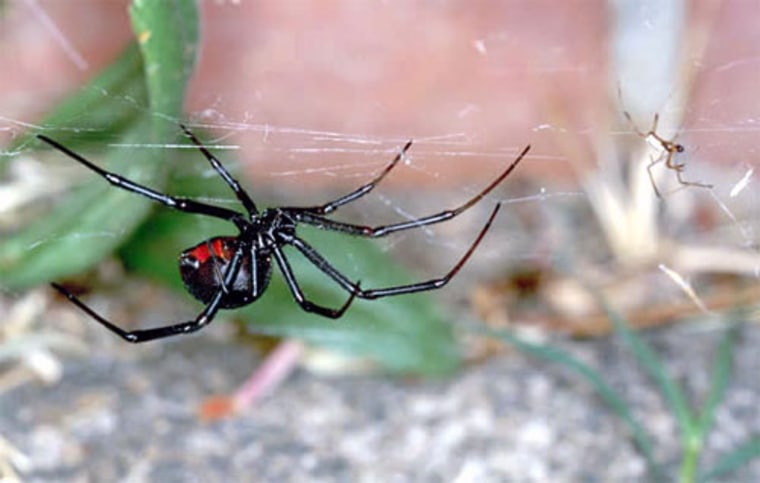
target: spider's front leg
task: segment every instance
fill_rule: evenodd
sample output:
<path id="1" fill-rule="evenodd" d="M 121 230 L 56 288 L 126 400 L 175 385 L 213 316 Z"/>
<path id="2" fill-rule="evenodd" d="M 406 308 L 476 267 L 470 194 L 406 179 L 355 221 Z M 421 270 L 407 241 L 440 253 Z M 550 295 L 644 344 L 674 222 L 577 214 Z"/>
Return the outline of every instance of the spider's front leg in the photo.
<path id="1" fill-rule="evenodd" d="M 336 210 L 341 206 L 354 201 L 364 196 L 373 190 L 398 163 L 413 144 L 410 139 L 392 161 L 385 167 L 381 173 L 368 183 L 360 187 L 348 194 L 322 205 L 309 207 L 299 208 L 299 210 L 312 213 L 318 215 L 326 215 Z"/>
<path id="2" fill-rule="evenodd" d="M 218 218 L 232 222 L 239 226 L 243 217 L 241 213 L 221 207 L 215 206 L 185 198 L 171 196 L 154 190 L 125 178 L 117 174 L 107 171 L 91 162 L 79 154 L 73 151 L 54 140 L 44 135 L 38 134 L 37 138 L 70 157 L 103 178 L 114 187 L 137 194 L 176 210 Z"/>
<path id="3" fill-rule="evenodd" d="M 377 238 L 401 231 L 418 228 L 447 221 L 455 217 L 469 209 L 480 201 L 501 183 L 517 166 L 530 150 L 531 146 L 527 145 L 513 162 L 493 181 L 485 188 L 466 202 L 455 208 L 442 211 L 438 213 L 420 218 L 382 226 L 370 226 L 356 225 L 333 220 L 325 217 L 316 215 L 311 211 L 296 207 L 286 207 L 280 209 L 298 222 L 309 224 L 324 229 L 351 234 L 357 236 L 372 238 Z"/>

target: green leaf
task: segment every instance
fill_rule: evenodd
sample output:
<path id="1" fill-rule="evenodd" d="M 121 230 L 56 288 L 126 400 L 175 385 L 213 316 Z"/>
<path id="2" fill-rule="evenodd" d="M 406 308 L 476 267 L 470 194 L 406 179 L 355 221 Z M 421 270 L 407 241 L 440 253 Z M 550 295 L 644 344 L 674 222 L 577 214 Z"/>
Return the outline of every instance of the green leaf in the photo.
<path id="1" fill-rule="evenodd" d="M 150 97 L 150 107 L 154 117 L 155 141 L 163 142 L 176 132 L 176 121 L 182 110 L 186 86 L 194 67 L 199 39 L 199 17 L 195 0 L 134 0 L 129 10 L 133 28 L 144 59 L 144 71 Z M 167 123 L 166 118 L 172 121 Z"/>
<path id="2" fill-rule="evenodd" d="M 90 145 L 97 140 L 101 148 L 116 137 L 128 144 L 141 144 L 152 141 L 164 142 L 179 133 L 175 120 L 180 117 L 186 84 L 192 71 L 198 40 L 198 16 L 195 2 L 190 0 L 144 0 L 134 2 L 130 11 L 139 42 L 139 51 L 132 46 L 109 68 L 53 111 L 42 123 L 56 140 L 72 147 Z M 112 187 L 94 172 L 85 184 L 57 203 L 51 212 L 5 238 L 0 245 L 0 284 L 6 288 L 23 289 L 51 279 L 70 275 L 92 267 L 119 246 L 147 216 L 151 205 L 145 198 Z M 93 162 L 110 166 L 113 171 L 138 183 L 148 183 L 153 189 L 161 190 L 165 174 L 171 167 L 166 158 L 166 150 L 143 149 L 137 157 L 131 149 L 108 147 Z M 18 142 L 28 143 L 29 137 Z M 147 96 L 149 106 L 143 106 Z"/>
<path id="3" fill-rule="evenodd" d="M 449 374 L 460 365 L 460 354 L 451 327 L 428 294 L 416 294 L 372 301 L 356 299 L 342 319 L 334 320 L 303 312 L 294 300 L 275 266 L 272 280 L 265 294 L 252 305 L 238 310 L 233 314 L 249 323 L 251 332 L 300 339 L 349 354 L 371 358 L 391 371 L 426 375 Z M 177 256 L 183 250 L 213 236 L 236 234 L 237 230 L 231 223 L 160 208 L 120 252 L 129 269 L 185 293 L 178 271 Z M 306 227 L 298 233 L 316 248 L 339 269 L 354 279 L 361 279 L 363 286 L 369 288 L 409 283 L 412 278 L 377 247 L 378 242 Z M 307 262 L 295 250 L 285 249 L 303 291 L 310 300 L 332 307 L 339 307 L 349 295 L 330 279 Z M 212 199 L 217 204 L 233 197 L 228 187 L 217 179 L 200 182 L 197 174 L 188 176 L 176 172 L 170 183 L 169 192 L 193 198 Z M 191 149 L 185 167 L 198 162 L 203 168 L 206 162 L 200 154 Z M 200 312 L 202 306 L 197 302 L 193 302 Z"/>
<path id="4" fill-rule="evenodd" d="M 427 294 L 417 294 L 374 301 L 356 300 L 341 319 L 333 320 L 303 312 L 296 303 L 275 266 L 275 273 L 265 294 L 253 304 L 237 311 L 236 316 L 249 322 L 251 332 L 300 339 L 349 354 L 373 359 L 392 371 L 429 375 L 449 374 L 460 365 L 460 354 L 450 326 Z M 185 292 L 179 275 L 176 256 L 183 250 L 213 236 L 233 234 L 235 230 L 229 223 L 203 220 L 199 223 L 188 219 L 189 215 L 162 210 L 139 229 L 131 241 L 121 251 L 122 257 L 132 271 L 158 281 L 179 291 Z M 302 235 L 339 268 L 345 269 L 346 254 L 361 262 L 362 285 L 368 287 L 388 286 L 410 281 L 402 267 L 394 263 L 369 240 L 348 239 L 343 235 L 312 229 Z M 339 307 L 349 295 L 293 251 L 286 252 L 302 289 L 310 300 L 333 307 Z M 196 302 L 199 312 L 203 306 Z"/>

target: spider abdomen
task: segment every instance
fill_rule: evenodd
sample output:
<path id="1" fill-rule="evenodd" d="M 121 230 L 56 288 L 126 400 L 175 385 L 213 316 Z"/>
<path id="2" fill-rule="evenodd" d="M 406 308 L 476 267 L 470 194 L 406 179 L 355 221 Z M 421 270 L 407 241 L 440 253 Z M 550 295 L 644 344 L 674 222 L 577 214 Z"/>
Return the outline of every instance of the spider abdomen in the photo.
<path id="1" fill-rule="evenodd" d="M 209 304 L 217 293 L 223 286 L 223 279 L 237 249 L 237 239 L 233 237 L 214 237 L 184 251 L 179 258 L 180 273 L 185 286 L 193 297 L 205 304 Z M 243 252 L 239 270 L 231 285 L 226 288 L 227 293 L 222 296 L 219 306 L 225 309 L 233 309 L 252 303 L 261 295 L 271 279 L 271 263 L 269 255 L 260 253 L 255 258 L 255 267 L 252 263 L 251 253 L 247 250 Z"/>

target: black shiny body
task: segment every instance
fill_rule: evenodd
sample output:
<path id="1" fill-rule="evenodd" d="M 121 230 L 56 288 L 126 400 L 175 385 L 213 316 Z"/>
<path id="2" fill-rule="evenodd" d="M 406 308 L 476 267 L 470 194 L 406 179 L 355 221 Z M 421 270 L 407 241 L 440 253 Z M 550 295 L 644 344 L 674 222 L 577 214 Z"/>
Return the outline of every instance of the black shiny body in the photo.
<path id="1" fill-rule="evenodd" d="M 351 224 L 332 220 L 326 217 L 341 206 L 367 194 L 397 165 L 411 145 L 411 140 L 394 159 L 375 179 L 346 195 L 322 205 L 307 207 L 279 207 L 259 211 L 253 201 L 221 164 L 188 129 L 182 126 L 186 136 L 194 143 L 234 193 L 244 209 L 244 213 L 184 198 L 174 197 L 158 192 L 106 171 L 48 137 L 39 134 L 38 138 L 69 156 L 104 178 L 115 187 L 133 192 L 180 211 L 223 219 L 234 224 L 240 233 L 234 237 L 214 237 L 184 251 L 179 258 L 180 275 L 188 291 L 206 306 L 194 320 L 150 329 L 126 331 L 102 317 L 59 284 L 51 284 L 78 307 L 107 328 L 129 342 L 142 342 L 199 330 L 211 322 L 219 309 L 234 309 L 253 303 L 265 292 L 272 275 L 273 265 L 277 266 L 298 305 L 305 311 L 334 319 L 341 318 L 356 297 L 371 299 L 437 289 L 447 284 L 468 260 L 489 229 L 500 207 L 498 203 L 470 247 L 449 272 L 442 277 L 412 284 L 376 289 L 364 289 L 337 270 L 320 254 L 296 233 L 298 224 L 306 224 L 359 237 L 376 238 L 400 231 L 438 223 L 451 219 L 477 203 L 507 177 L 527 153 L 530 145 L 486 188 L 459 207 L 421 218 L 378 227 Z M 339 308 L 326 307 L 308 300 L 303 293 L 282 249 L 286 245 L 295 248 L 312 264 L 350 294 L 345 303 Z"/>
<path id="2" fill-rule="evenodd" d="M 217 293 L 223 286 L 224 273 L 230 268 L 231 257 L 237 247 L 237 239 L 233 237 L 217 237 L 205 241 L 183 252 L 179 258 L 180 275 L 187 290 L 191 295 L 204 304 L 209 304 Z M 234 309 L 250 304 L 262 295 L 271 277 L 271 253 L 258 252 L 254 254 L 246 250 L 243 254 L 239 271 L 219 303 L 221 309 Z M 223 251 L 215 250 L 221 243 Z"/>

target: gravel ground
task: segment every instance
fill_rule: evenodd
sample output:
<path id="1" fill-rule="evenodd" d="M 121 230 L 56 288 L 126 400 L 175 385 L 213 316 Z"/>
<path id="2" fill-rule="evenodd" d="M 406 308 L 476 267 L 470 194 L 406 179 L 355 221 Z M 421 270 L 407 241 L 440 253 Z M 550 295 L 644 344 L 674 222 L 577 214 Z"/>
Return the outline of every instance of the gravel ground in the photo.
<path id="1" fill-rule="evenodd" d="M 259 362 L 251 347 L 226 340 L 223 329 L 206 332 L 174 342 L 137 347 L 95 335 L 99 341 L 87 357 L 66 361 L 62 380 L 50 387 L 31 382 L 0 394 L 0 434 L 30 459 L 22 475 L 23 481 L 137 481 L 186 482 L 190 481 L 459 482 L 571 482 L 648 481 L 645 464 L 628 439 L 624 425 L 606 409 L 587 384 L 564 369 L 509 352 L 444 380 L 403 380 L 380 375 L 322 377 L 300 368 L 271 395 L 236 417 L 211 423 L 200 422 L 196 410 L 201 401 L 213 394 L 233 391 Z M 562 346 L 602 370 L 614 387 L 624 393 L 654 437 L 658 458 L 665 462 L 670 476 L 676 474 L 679 457 L 677 430 L 660 397 L 617 340 L 602 339 L 589 342 L 561 342 Z M 703 459 L 710 462 L 760 429 L 757 413 L 760 330 L 747 326 L 737 347 L 733 379 Z M 648 337 L 668 362 L 671 373 L 693 393 L 704 394 L 717 333 L 678 326 L 649 333 Z M 756 461 L 724 481 L 760 481 L 760 461 Z"/>
<path id="2" fill-rule="evenodd" d="M 210 481 L 317 482 L 649 482 L 645 462 L 629 439 L 626 426 L 596 396 L 589 384 L 570 371 L 511 351 L 466 368 L 447 380 L 402 379 L 379 374 L 323 376 L 301 366 L 271 394 L 233 418 L 210 423 L 199 420 L 197 407 L 211 395 L 233 393 L 262 361 L 255 350 L 237 340 L 224 316 L 200 333 L 163 342 L 134 346 L 117 339 L 61 300 L 47 307 L 52 290 L 42 289 L 42 299 L 28 304 L 41 312 L 36 325 L 45 330 L 59 329 L 85 342 L 87 354 L 63 357 L 63 376 L 53 385 L 30 382 L 0 391 L 0 436 L 26 456 L 28 465 L 19 472 L 22 481 L 206 482 Z M 555 337 L 553 342 L 600 370 L 608 382 L 630 402 L 654 440 L 656 456 L 674 481 L 680 460 L 679 431 L 659 392 L 616 338 L 575 341 Z M 760 326 L 748 322 L 737 343 L 732 377 L 702 459 L 704 469 L 751 436 L 760 434 L 757 406 L 760 399 Z M 671 374 L 699 402 L 708 391 L 713 353 L 721 333 L 716 327 L 682 324 L 645 332 L 648 340 L 664 359 Z M 194 308 L 137 280 L 116 285 L 117 292 L 95 291 L 87 300 L 116 320 L 140 320 L 143 327 L 187 316 Z M 492 236 L 507 239 L 515 250 L 506 253 L 496 244 L 486 244 L 439 299 L 461 313 L 472 281 L 505 271 L 492 255 L 513 258 L 527 252 L 536 237 L 520 235 L 505 215 Z M 415 238 L 395 252 L 406 254 L 413 270 L 445 264 L 450 258 Z M 474 216 L 470 222 L 455 224 L 441 237 L 462 242 L 452 244 L 451 253 L 464 246 L 482 218 Z M 760 482 L 760 460 L 755 460 L 722 482 Z M 0 296 L 0 313 L 10 314 L 10 302 L 20 302 L 20 296 L 4 305 Z M 0 475 L 3 450 L 0 440 Z"/>

